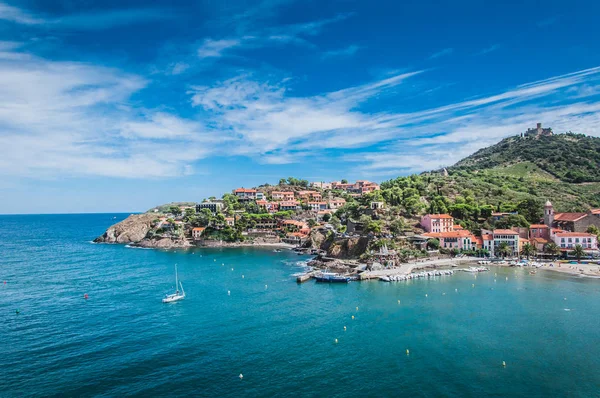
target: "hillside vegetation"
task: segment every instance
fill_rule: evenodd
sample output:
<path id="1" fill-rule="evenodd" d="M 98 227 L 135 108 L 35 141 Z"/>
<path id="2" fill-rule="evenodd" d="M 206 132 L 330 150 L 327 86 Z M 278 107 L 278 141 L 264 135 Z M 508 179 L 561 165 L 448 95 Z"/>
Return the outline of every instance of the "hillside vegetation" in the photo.
<path id="1" fill-rule="evenodd" d="M 546 174 L 565 182 L 575 183 L 592 182 L 600 182 L 600 138 L 586 136 L 581 134 L 567 133 L 549 136 L 531 136 L 527 137 L 515 136 L 507 138 L 495 145 L 480 150 L 455 164 L 451 169 L 456 171 L 461 170 L 471 171 L 501 167 L 505 167 L 521 163 L 529 164 L 531 173 Z M 529 175 L 528 169 L 522 167 L 520 173 Z M 518 173 L 518 169 L 513 170 Z"/>

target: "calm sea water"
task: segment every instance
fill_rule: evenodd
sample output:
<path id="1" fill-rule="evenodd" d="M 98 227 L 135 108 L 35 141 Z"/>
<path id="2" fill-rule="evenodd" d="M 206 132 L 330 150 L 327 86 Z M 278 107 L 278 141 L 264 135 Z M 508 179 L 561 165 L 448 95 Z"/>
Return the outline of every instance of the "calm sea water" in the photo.
<path id="1" fill-rule="evenodd" d="M 0 216 L 0 396 L 187 396 L 226 397 L 255 396 L 398 396 L 451 397 L 514 396 L 546 397 L 551 396 L 589 397 L 600 396 L 600 280 L 590 280 L 544 272 L 530 276 L 525 270 L 497 269 L 476 276 L 466 274 L 400 283 L 369 282 L 338 285 L 296 284 L 291 274 L 299 271 L 298 262 L 306 259 L 289 252 L 276 253 L 263 249 L 199 249 L 191 251 L 165 251 L 128 248 L 124 246 L 90 244 L 91 240 L 125 215 L 73 215 Z M 178 264 L 187 297 L 183 302 L 162 305 L 161 296 L 173 290 L 174 264 Z"/>

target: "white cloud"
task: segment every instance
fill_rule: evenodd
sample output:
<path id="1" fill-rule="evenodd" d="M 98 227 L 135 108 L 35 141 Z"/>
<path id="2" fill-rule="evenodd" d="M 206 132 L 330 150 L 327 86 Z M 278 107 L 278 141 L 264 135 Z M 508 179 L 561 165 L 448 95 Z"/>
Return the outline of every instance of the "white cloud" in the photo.
<path id="1" fill-rule="evenodd" d="M 206 39 L 198 50 L 197 53 L 200 58 L 217 57 L 222 56 L 225 50 L 240 46 L 242 41 L 238 39 L 224 39 L 218 40 Z"/>
<path id="2" fill-rule="evenodd" d="M 142 115 L 127 106 L 131 95 L 145 88 L 148 82 L 143 78 L 114 69 L 73 62 L 58 62 L 20 53 L 13 54 L 28 55 L 17 60 L 0 58 L 0 145 L 3 149 L 3 155 L 0 159 L 0 175 L 45 177 L 83 175 L 96 175 L 135 178 L 162 177 L 180 175 L 188 170 L 193 162 L 208 155 L 214 144 L 213 134 L 207 134 L 199 123 L 162 112 L 145 111 Z"/>
<path id="3" fill-rule="evenodd" d="M 0 20 L 4 20 L 28 25 L 33 25 L 43 23 L 43 20 L 39 19 L 20 9 L 16 7 L 11 6 L 4 3 L 0 2 Z"/>
<path id="4" fill-rule="evenodd" d="M 429 56 L 429 59 L 435 59 L 444 56 L 450 55 L 454 52 L 453 48 L 446 48 L 434 53 Z"/>

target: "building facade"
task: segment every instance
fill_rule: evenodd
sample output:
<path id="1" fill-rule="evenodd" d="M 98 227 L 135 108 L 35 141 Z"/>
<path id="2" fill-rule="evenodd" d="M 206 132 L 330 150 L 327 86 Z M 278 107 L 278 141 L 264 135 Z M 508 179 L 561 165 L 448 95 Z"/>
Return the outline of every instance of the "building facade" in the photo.
<path id="1" fill-rule="evenodd" d="M 453 231 L 454 223 L 453 217 L 447 214 L 427 214 L 421 218 L 421 225 L 426 232 L 448 232 Z"/>

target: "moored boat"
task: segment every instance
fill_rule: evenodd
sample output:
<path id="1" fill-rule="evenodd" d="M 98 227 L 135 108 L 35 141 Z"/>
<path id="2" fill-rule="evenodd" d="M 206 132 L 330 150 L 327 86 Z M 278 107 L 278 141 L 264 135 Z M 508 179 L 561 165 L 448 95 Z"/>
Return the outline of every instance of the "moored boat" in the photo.
<path id="1" fill-rule="evenodd" d="M 350 278 L 336 273 L 326 272 L 320 272 L 322 273 L 318 273 L 314 276 L 317 282 L 334 283 L 348 283 L 350 282 Z"/>

